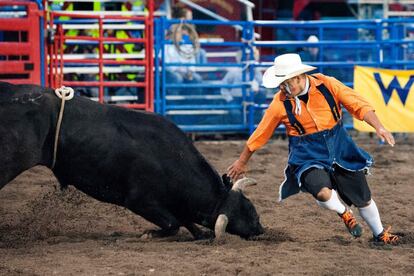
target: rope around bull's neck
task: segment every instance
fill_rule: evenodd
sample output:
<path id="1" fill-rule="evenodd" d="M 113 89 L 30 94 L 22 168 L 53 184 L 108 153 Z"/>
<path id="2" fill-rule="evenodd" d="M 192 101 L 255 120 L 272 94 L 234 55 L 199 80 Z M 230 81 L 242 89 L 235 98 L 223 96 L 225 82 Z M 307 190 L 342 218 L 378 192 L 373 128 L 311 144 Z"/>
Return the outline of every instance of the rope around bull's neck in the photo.
<path id="1" fill-rule="evenodd" d="M 55 136 L 54 145 L 53 159 L 51 168 L 53 171 L 56 161 L 57 151 L 57 147 L 59 136 L 64 111 L 65 103 L 66 100 L 71 100 L 74 96 L 74 91 L 72 88 L 63 86 L 61 88 L 55 89 L 55 95 L 61 99 L 61 105 L 57 123 Z"/>

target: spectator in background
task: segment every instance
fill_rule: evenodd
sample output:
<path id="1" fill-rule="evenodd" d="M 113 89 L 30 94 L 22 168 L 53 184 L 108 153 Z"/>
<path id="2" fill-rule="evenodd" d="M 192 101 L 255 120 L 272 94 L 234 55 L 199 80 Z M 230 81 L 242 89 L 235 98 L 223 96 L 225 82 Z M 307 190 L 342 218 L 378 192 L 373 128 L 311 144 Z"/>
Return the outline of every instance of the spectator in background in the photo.
<path id="1" fill-rule="evenodd" d="M 251 82 L 251 89 L 254 93 L 255 103 L 264 103 L 266 96 L 266 90 L 260 87 L 262 80 L 262 74 L 258 68 L 254 68 L 254 76 Z M 222 84 L 243 84 L 243 78 L 244 70 L 248 70 L 248 66 L 242 67 L 234 67 L 230 68 L 222 80 Z M 227 102 L 235 101 L 237 102 L 241 102 L 243 96 L 242 92 L 242 88 L 221 88 L 221 94 Z M 240 64 L 242 61 L 242 52 L 238 51 L 236 55 L 236 62 Z M 259 51 L 254 47 L 254 60 L 258 62 L 259 56 Z M 249 72 L 246 72 L 246 81 L 249 81 Z"/>
<path id="2" fill-rule="evenodd" d="M 266 89 L 259 86 L 262 82 L 262 74 L 258 68 L 254 67 L 254 76 L 251 81 L 249 76 L 248 65 L 243 67 L 234 67 L 230 68 L 222 80 L 222 84 L 229 85 L 242 84 L 246 82 L 250 82 L 251 86 L 246 89 L 245 101 L 250 102 L 250 91 L 254 93 L 253 100 L 255 104 L 261 104 L 265 103 L 266 99 Z M 226 87 L 221 89 L 221 94 L 224 98 L 227 103 L 239 104 L 243 104 L 243 89 L 239 87 L 235 88 L 228 88 Z M 228 123 L 234 123 L 241 120 L 242 117 L 241 110 L 237 109 L 233 109 L 230 113 Z M 259 61 L 259 51 L 254 47 L 253 53 L 254 57 L 254 61 Z M 236 62 L 240 64 L 242 61 L 242 52 L 238 51 L 236 55 Z M 259 121 L 261 117 L 261 112 L 256 112 L 254 118 L 255 116 L 255 122 Z M 246 79 L 243 83 L 243 75 L 246 74 Z"/>
<path id="3" fill-rule="evenodd" d="M 314 62 L 319 61 L 319 47 L 315 46 L 308 46 L 310 47 L 305 47 L 301 50 L 299 51 L 299 55 L 300 55 L 302 60 L 305 61 L 310 62 Z M 318 43 L 319 41 L 318 37 L 314 35 L 310 35 L 307 40 L 308 43 Z"/>
<path id="4" fill-rule="evenodd" d="M 188 64 L 205 63 L 205 57 L 200 56 L 200 50 L 198 34 L 193 25 L 181 22 L 181 23 L 172 25 L 167 35 L 168 38 L 172 40 L 172 45 L 165 45 L 165 63 L 177 63 Z M 171 66 L 166 68 L 166 83 L 175 83 L 179 84 L 186 83 L 198 83 L 202 82 L 202 77 L 195 70 L 195 66 Z M 177 19 L 186 20 L 192 20 L 192 13 L 190 9 L 178 6 L 173 8 L 173 17 Z"/>
<path id="5" fill-rule="evenodd" d="M 207 63 L 206 52 L 205 50 L 200 48 L 199 41 L 199 37 L 195 25 L 186 23 L 181 23 L 172 25 L 167 36 L 175 41 L 177 41 L 173 39 L 181 32 L 180 27 L 184 26 L 190 34 L 190 38 L 194 45 L 197 46 L 194 53 L 196 55 L 196 59 L 197 63 Z M 178 5 L 172 8 L 172 15 L 173 19 L 188 20 L 193 20 L 193 14 L 191 9 Z"/>
<path id="6" fill-rule="evenodd" d="M 175 39 L 179 45 L 165 45 L 165 63 L 172 63 L 193 64 L 197 63 L 195 52 L 196 45 L 194 46 L 190 37 L 190 29 L 185 25 L 181 27 L 179 27 L 181 31 L 177 31 Z M 202 81 L 202 77 L 196 72 L 194 66 L 170 66 L 166 68 L 166 73 L 167 83 L 199 83 Z"/>

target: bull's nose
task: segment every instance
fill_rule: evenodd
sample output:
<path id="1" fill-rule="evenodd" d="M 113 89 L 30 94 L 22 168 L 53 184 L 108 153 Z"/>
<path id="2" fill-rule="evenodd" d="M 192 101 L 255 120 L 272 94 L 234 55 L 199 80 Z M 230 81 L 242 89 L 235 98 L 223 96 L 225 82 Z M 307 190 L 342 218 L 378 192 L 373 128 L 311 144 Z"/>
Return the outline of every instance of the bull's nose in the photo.
<path id="1" fill-rule="evenodd" d="M 264 231 L 263 227 L 259 224 L 257 225 L 256 225 L 254 229 L 250 229 L 252 230 L 249 235 L 244 238 L 248 239 L 253 239 L 254 241 L 254 237 L 261 235 L 265 232 Z"/>

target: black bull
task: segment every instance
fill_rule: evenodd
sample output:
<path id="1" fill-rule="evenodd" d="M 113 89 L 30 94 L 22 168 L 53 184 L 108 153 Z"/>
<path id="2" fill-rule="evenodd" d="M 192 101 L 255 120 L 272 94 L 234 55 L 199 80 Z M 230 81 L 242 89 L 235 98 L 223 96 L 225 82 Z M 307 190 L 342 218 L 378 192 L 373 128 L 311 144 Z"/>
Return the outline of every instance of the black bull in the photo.
<path id="1" fill-rule="evenodd" d="M 240 189 L 228 186 L 178 127 L 157 114 L 142 112 L 96 103 L 88 99 L 76 96 L 71 100 L 66 102 L 57 148 L 57 157 L 53 172 L 62 187 L 72 185 L 86 194 L 101 201 L 123 206 L 158 226 L 162 229 L 150 233 L 163 236 L 176 234 L 180 226 L 186 227 L 195 238 L 203 238 L 203 233 L 195 224 L 216 230 L 216 236 L 225 231 L 245 238 L 263 233 L 257 213 L 253 205 L 243 194 Z M 0 189 L 22 172 L 36 165 L 52 166 L 57 120 L 61 102 L 52 89 L 31 85 L 16 85 L 0 82 Z"/>

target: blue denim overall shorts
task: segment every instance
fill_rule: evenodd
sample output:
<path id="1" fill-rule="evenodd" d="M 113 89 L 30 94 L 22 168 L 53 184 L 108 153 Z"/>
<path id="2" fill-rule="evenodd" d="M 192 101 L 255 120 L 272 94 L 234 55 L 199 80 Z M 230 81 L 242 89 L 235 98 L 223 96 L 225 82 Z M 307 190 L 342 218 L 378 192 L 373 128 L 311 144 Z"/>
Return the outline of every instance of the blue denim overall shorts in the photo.
<path id="1" fill-rule="evenodd" d="M 328 172 L 334 170 L 333 165 L 337 165 L 349 171 L 357 171 L 366 170 L 372 165 L 373 161 L 372 157 L 366 152 L 357 146 L 344 128 L 341 119 L 333 128 L 315 133 L 301 136 L 289 136 L 289 150 L 288 165 L 285 170 L 285 181 L 280 185 L 279 194 L 279 201 L 300 192 L 301 182 L 301 175 L 307 170 L 311 168 L 317 168 L 324 169 Z"/>

